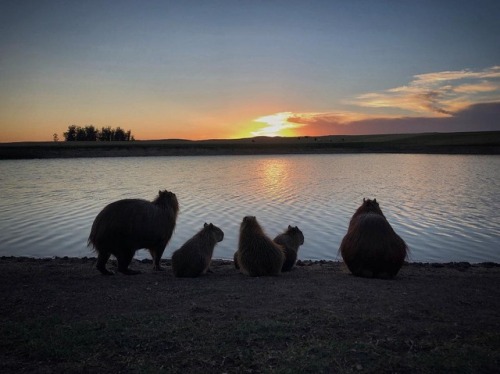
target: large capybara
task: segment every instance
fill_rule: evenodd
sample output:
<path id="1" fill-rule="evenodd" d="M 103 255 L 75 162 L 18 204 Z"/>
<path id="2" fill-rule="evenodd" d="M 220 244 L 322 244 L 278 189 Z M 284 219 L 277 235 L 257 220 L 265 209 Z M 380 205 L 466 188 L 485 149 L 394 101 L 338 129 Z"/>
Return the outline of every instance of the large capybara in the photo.
<path id="1" fill-rule="evenodd" d="M 363 203 L 355 212 L 350 221 L 347 234 L 343 238 L 339 250 L 345 263 L 353 275 L 365 277 L 390 278 L 395 276 L 402 266 L 407 255 L 408 248 L 403 239 L 397 235 L 383 214 L 376 200 L 363 199 Z"/>
<path id="2" fill-rule="evenodd" d="M 296 262 L 297 258 L 298 250 L 300 245 L 304 244 L 304 236 L 301 230 L 297 226 L 293 227 L 289 225 L 286 231 L 280 234 L 274 238 L 274 242 L 282 246 L 284 250 L 285 258 L 281 271 L 283 272 L 290 271 L 294 266 Z"/>
<path id="3" fill-rule="evenodd" d="M 218 227 L 211 223 L 209 224 L 205 223 L 203 229 L 202 229 L 177 250 L 172 254 L 172 266 L 175 277 L 196 277 L 207 272 L 210 265 L 215 245 L 224 239 L 224 232 Z"/>
<path id="4" fill-rule="evenodd" d="M 175 193 L 166 191 L 159 191 L 158 197 L 152 202 L 140 199 L 124 199 L 109 204 L 98 214 L 93 223 L 87 244 L 92 246 L 98 254 L 96 267 L 102 274 L 109 275 L 114 274 L 106 269 L 106 263 L 111 255 L 115 256 L 118 262 L 118 271 L 128 275 L 140 273 L 128 268 L 136 251 L 143 248 L 148 249 L 153 259 L 153 269 L 161 270 L 160 263 L 161 257 L 174 231 L 179 207 Z"/>
<path id="5" fill-rule="evenodd" d="M 252 276 L 257 276 L 276 275 L 280 274 L 283 263 L 285 259 L 282 247 L 272 241 L 264 232 L 254 216 L 245 216 L 240 226 L 239 245 L 235 255 L 236 261 L 235 265 L 239 265 L 240 271 L 244 274 Z"/>

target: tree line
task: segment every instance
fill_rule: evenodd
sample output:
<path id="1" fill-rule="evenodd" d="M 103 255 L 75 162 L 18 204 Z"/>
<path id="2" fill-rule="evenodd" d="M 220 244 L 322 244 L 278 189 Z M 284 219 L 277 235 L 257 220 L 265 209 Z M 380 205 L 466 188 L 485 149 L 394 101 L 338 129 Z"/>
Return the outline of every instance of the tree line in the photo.
<path id="1" fill-rule="evenodd" d="M 128 141 L 135 140 L 130 130 L 126 131 L 119 127 L 113 128 L 109 126 L 98 129 L 92 125 L 81 127 L 83 126 L 69 125 L 67 131 L 63 133 L 64 139 L 66 141 Z"/>

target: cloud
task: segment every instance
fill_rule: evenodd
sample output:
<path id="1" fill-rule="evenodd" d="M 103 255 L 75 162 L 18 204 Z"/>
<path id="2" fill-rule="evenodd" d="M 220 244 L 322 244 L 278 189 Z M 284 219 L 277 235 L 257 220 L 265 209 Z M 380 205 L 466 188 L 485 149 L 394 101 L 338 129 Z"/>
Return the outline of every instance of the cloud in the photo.
<path id="1" fill-rule="evenodd" d="M 307 135 L 315 136 L 335 134 L 349 135 L 370 134 L 407 133 L 432 132 L 484 131 L 500 131 L 500 102 L 496 103 L 485 103 L 473 105 L 445 117 L 373 117 L 350 121 L 343 121 L 343 116 L 339 117 L 335 114 L 308 114 L 304 115 L 296 114 L 287 121 L 304 124 L 304 126 L 296 130 L 298 136 Z"/>
<path id="2" fill-rule="evenodd" d="M 478 83 L 472 84 L 465 84 L 455 87 L 455 92 L 464 93 L 470 93 L 489 92 L 500 91 L 500 83 L 495 82 L 483 81 Z"/>
<path id="3" fill-rule="evenodd" d="M 480 71 L 474 71 L 470 69 L 466 69 L 457 71 L 447 71 L 415 75 L 414 78 L 415 78 L 414 82 L 418 85 L 422 85 L 433 84 L 440 81 L 450 81 L 468 79 L 500 78 L 500 66 L 492 66 L 494 67 L 487 68 Z"/>
<path id="4" fill-rule="evenodd" d="M 470 70 L 448 71 L 415 75 L 412 81 L 405 85 L 388 89 L 382 92 L 371 92 L 360 95 L 349 103 L 366 108 L 398 108 L 398 114 L 373 114 L 354 111 L 337 111 L 314 113 L 301 113 L 283 112 L 259 118 L 256 122 L 265 122 L 268 126 L 252 135 L 290 135 L 280 130 L 292 129 L 291 134 L 299 136 L 307 135 L 314 136 L 337 134 L 368 134 L 469 131 L 500 131 L 500 65 L 477 71 Z"/>
<path id="5" fill-rule="evenodd" d="M 350 103 L 358 106 L 372 108 L 396 108 L 404 111 L 407 116 L 424 114 L 428 116 L 449 116 L 474 104 L 496 102 L 500 101 L 500 66 L 494 66 L 478 71 L 468 69 L 455 71 L 446 71 L 416 75 L 407 85 L 388 89 L 382 92 L 373 92 L 360 95 Z"/>
<path id="6" fill-rule="evenodd" d="M 340 124 L 345 124 L 350 123 L 354 121 L 358 121 L 367 119 L 372 118 L 377 118 L 376 116 L 353 112 L 327 112 L 325 113 L 289 113 L 291 114 L 287 119 L 288 122 L 296 123 L 301 124 L 308 124 L 319 121 L 323 121 L 334 122 Z"/>

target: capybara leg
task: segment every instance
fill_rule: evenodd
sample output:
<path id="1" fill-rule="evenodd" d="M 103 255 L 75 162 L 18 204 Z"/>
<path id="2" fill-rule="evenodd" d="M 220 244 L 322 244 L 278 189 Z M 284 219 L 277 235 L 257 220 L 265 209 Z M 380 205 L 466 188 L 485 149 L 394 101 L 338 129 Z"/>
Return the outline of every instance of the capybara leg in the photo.
<path id="1" fill-rule="evenodd" d="M 164 248 L 151 248 L 149 250 L 153 260 L 153 270 L 159 271 L 163 271 L 164 270 L 161 266 L 160 263 L 162 255 L 164 251 Z"/>
<path id="2" fill-rule="evenodd" d="M 126 275 L 133 275 L 138 274 L 141 272 L 140 271 L 129 269 L 128 265 L 129 266 L 132 260 L 134 253 L 134 251 L 130 251 L 132 252 L 127 252 L 119 255 L 118 257 L 117 255 L 118 265 L 118 271 Z"/>
<path id="3" fill-rule="evenodd" d="M 237 256 L 237 252 L 235 252 L 233 257 L 234 263 L 235 268 L 238 269 L 240 268 L 238 263 Z"/>
<path id="4" fill-rule="evenodd" d="M 103 275 L 113 275 L 114 273 L 106 269 L 106 264 L 109 258 L 110 258 L 110 254 L 106 253 L 98 252 L 96 267 Z"/>

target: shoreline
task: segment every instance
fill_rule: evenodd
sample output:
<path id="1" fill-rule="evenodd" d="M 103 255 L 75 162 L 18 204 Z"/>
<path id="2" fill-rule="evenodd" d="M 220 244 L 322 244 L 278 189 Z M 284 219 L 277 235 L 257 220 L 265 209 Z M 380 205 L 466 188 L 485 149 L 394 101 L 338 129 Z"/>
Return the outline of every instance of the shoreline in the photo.
<path id="1" fill-rule="evenodd" d="M 39 259 L 2 256 L 0 260 L 0 292 L 3 298 L 0 308 L 0 370 L 4 373 L 101 372 L 238 373 L 243 372 L 256 373 L 397 372 L 404 373 L 495 372 L 500 364 L 500 265 L 495 263 L 405 264 L 393 280 L 359 278 L 351 275 L 343 263 L 332 261 L 301 261 L 292 271 L 273 277 L 249 277 L 238 272 L 231 261 L 213 260 L 212 273 L 195 278 L 175 278 L 168 260 L 161 261 L 166 271 L 152 271 L 151 260 L 133 261 L 131 266 L 142 274 L 103 276 L 94 267 L 95 258 L 73 258 Z"/>
<path id="2" fill-rule="evenodd" d="M 419 262 L 405 261 L 403 266 L 420 267 L 448 268 L 461 269 L 466 269 L 472 267 L 476 267 L 491 268 L 500 267 L 500 263 L 492 261 L 471 262 L 465 261 L 431 262 Z M 81 263 L 95 262 L 98 258 L 91 256 L 76 257 L 62 256 L 42 257 L 20 256 L 0 256 L 0 261 L 15 262 L 48 262 L 53 261 L 58 262 Z M 340 260 L 316 260 L 306 259 L 304 260 L 298 259 L 296 263 L 297 267 L 304 266 L 321 265 L 328 264 L 338 266 L 343 266 L 344 262 Z M 216 258 L 212 258 L 212 263 L 219 265 L 224 265 L 233 264 L 233 259 Z M 133 258 L 131 263 L 142 264 L 152 264 L 152 259 L 148 258 L 144 259 L 139 259 Z M 161 264 L 165 266 L 171 266 L 171 258 L 161 258 Z M 112 256 L 109 262 L 116 262 Z"/>
<path id="3" fill-rule="evenodd" d="M 195 141 L 176 139 L 152 141 L 102 142 L 34 142 L 0 143 L 0 160 L 17 159 L 77 158 L 100 157 L 135 157 L 245 155 L 315 154 L 385 153 L 500 155 L 500 131 L 493 132 L 436 133 L 344 136 L 298 137 L 274 138 L 264 137 L 229 140 L 201 140 Z"/>

